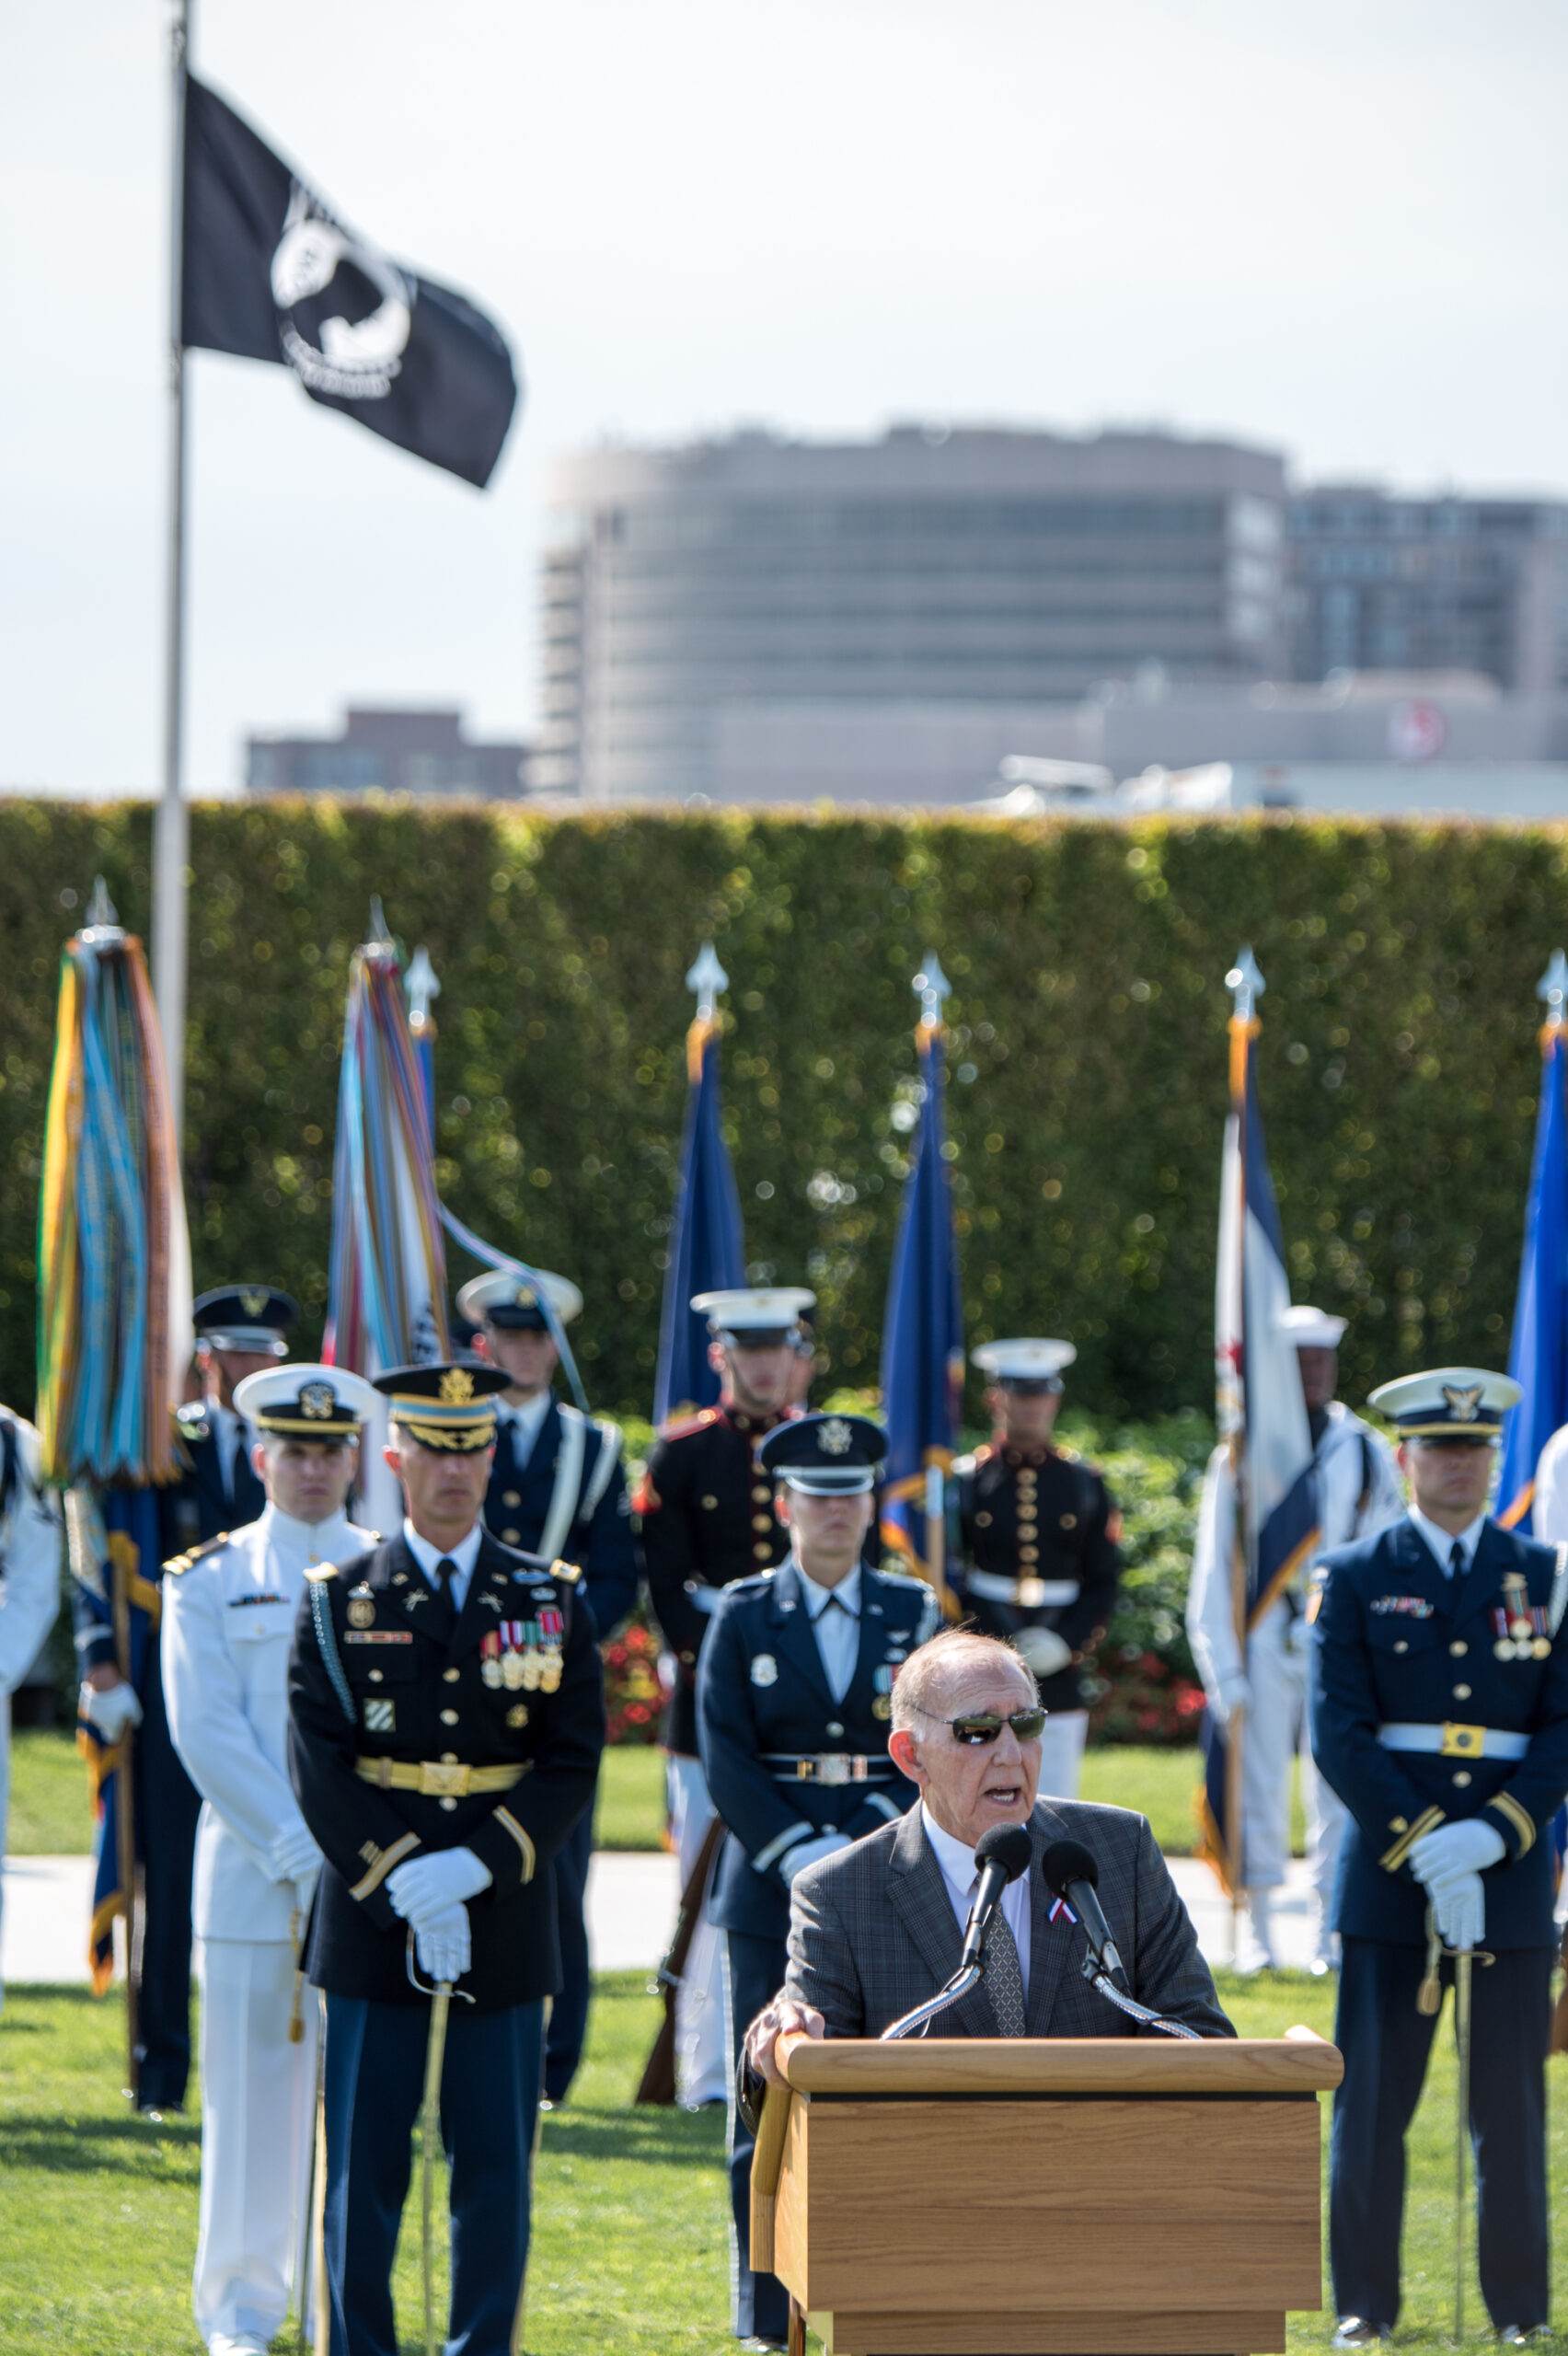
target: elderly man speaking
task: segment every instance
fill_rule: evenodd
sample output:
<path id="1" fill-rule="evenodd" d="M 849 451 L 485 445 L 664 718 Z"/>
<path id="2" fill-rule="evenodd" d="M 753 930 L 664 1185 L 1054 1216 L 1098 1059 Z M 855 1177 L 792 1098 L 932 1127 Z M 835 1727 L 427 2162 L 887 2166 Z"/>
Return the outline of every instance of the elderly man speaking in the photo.
<path id="1" fill-rule="evenodd" d="M 1145 1818 L 1121 1808 L 1037 1797 L 1043 1721 L 1032 1671 L 1009 1645 L 968 1632 L 948 1630 L 911 1654 L 894 1680 L 889 1755 L 921 1791 L 918 1807 L 803 1871 L 793 1881 L 786 1986 L 752 2025 L 746 2038 L 747 2073 L 778 2082 L 772 2049 L 780 2032 L 802 2028 L 814 2036 L 873 2038 L 940 1990 L 957 1969 L 977 1877 L 974 1853 L 983 1834 L 999 1824 L 1027 1825 L 1033 1854 L 1031 1871 L 1009 1884 L 990 1935 L 985 1979 L 941 2015 L 938 2035 L 1090 2037 L 1140 2034 L 1138 2027 L 1081 1979 L 1086 1934 L 1068 1908 L 1055 1904 L 1038 1865 L 1054 1842 L 1079 1842 L 1098 1862 L 1098 1894 L 1136 2001 L 1206 2037 L 1233 2036 L 1184 1908 Z"/>

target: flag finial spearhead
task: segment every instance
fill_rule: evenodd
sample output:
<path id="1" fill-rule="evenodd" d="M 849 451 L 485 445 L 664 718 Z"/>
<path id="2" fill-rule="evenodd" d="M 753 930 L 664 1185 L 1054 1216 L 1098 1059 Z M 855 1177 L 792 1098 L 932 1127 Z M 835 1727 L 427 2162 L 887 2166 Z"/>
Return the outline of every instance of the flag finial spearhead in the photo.
<path id="1" fill-rule="evenodd" d="M 1560 946 L 1552 953 L 1548 968 L 1537 987 L 1537 996 L 1546 1003 L 1548 1026 L 1562 1027 L 1568 1022 L 1568 959 Z"/>
<path id="2" fill-rule="evenodd" d="M 912 987 L 921 1000 L 921 1022 L 926 1027 L 936 1028 L 941 1026 L 943 1003 L 951 992 L 951 985 L 944 974 L 936 952 L 928 950 L 920 971 L 913 977 Z"/>
<path id="3" fill-rule="evenodd" d="M 373 895 L 370 903 L 370 932 L 365 947 L 375 949 L 391 949 L 394 945 L 385 916 L 380 895 Z"/>
<path id="4" fill-rule="evenodd" d="M 409 1007 L 410 1026 L 418 1031 L 429 1022 L 432 1001 L 441 994 L 441 986 L 425 947 L 421 945 L 416 949 L 404 978 L 404 988 Z"/>
<path id="5" fill-rule="evenodd" d="M 698 996 L 697 1021 L 704 1022 L 711 1022 L 714 1018 L 718 993 L 728 986 L 729 978 L 719 960 L 711 940 L 703 942 L 694 964 L 686 976 L 686 986 Z"/>
<path id="6" fill-rule="evenodd" d="M 95 946 L 105 947 L 123 939 L 124 935 L 103 875 L 98 874 L 95 881 L 80 937 L 84 941 Z"/>
<path id="7" fill-rule="evenodd" d="M 1267 987 L 1249 944 L 1239 951 L 1235 966 L 1226 975 L 1226 985 L 1233 994 L 1233 1019 L 1244 1022 L 1251 1021 L 1257 1003 Z"/>

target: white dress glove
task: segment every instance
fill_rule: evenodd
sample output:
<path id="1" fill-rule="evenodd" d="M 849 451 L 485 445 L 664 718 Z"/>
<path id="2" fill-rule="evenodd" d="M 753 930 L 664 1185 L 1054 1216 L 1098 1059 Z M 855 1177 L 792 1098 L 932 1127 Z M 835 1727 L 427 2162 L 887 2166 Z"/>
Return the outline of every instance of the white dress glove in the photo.
<path id="1" fill-rule="evenodd" d="M 304 1822 L 285 1826 L 274 1838 L 268 1854 L 268 1867 L 274 1880 L 297 1882 L 308 1877 L 313 1882 L 321 1864 L 321 1852 Z"/>
<path id="2" fill-rule="evenodd" d="M 849 1837 L 840 1832 L 825 1832 L 811 1840 L 798 1843 L 783 1854 L 778 1867 L 787 1885 L 791 1885 L 797 1874 L 804 1868 L 850 1845 Z"/>
<path id="3" fill-rule="evenodd" d="M 428 1979 L 437 1983 L 454 1983 L 468 1970 L 471 1958 L 470 1932 L 467 1907 L 459 1902 L 443 1908 L 415 1932 L 416 1959 Z"/>
<path id="4" fill-rule="evenodd" d="M 1458 1877 L 1473 1876 L 1503 1859 L 1506 1853 L 1505 1840 L 1498 1829 L 1478 1817 L 1445 1824 L 1412 1843 L 1408 1858 L 1415 1877 L 1431 1889 Z"/>
<path id="5" fill-rule="evenodd" d="M 80 1695 L 80 1711 L 109 1745 L 118 1744 L 127 1727 L 140 1727 L 144 1714 L 133 1685 L 123 1681 L 102 1692 L 83 1685 Z"/>
<path id="6" fill-rule="evenodd" d="M 1071 1664 L 1072 1648 L 1057 1632 L 1035 1625 L 1019 1630 L 1012 1637 L 1012 1644 L 1037 1678 L 1042 1680 L 1056 1675 Z"/>
<path id="7" fill-rule="evenodd" d="M 1428 1886 L 1438 1931 L 1447 1947 L 1456 1950 L 1478 1946 L 1484 1934 L 1485 1908 L 1484 1889 L 1479 1873 L 1470 1872 Z"/>
<path id="8" fill-rule="evenodd" d="M 395 1912 L 420 1932 L 434 1922 L 435 1918 L 490 1887 L 493 1877 L 490 1871 L 470 1849 L 460 1847 L 412 1858 L 394 1870 L 385 1885 Z"/>
<path id="9" fill-rule="evenodd" d="M 1238 1711 L 1245 1712 L 1251 1706 L 1251 1695 L 1250 1682 L 1244 1672 L 1237 1671 L 1222 1680 L 1217 1694 L 1211 1698 L 1211 1705 L 1223 1728 Z"/>

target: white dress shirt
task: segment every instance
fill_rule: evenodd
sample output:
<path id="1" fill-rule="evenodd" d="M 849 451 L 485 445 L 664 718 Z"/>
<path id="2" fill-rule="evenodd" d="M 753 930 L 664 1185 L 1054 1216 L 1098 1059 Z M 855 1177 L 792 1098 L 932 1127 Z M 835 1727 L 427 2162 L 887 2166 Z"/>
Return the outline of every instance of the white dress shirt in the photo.
<path id="1" fill-rule="evenodd" d="M 454 1611 L 460 1613 L 465 1603 L 483 1532 L 481 1525 L 477 1521 L 458 1545 L 444 1553 L 418 1533 L 408 1516 L 404 1516 L 403 1538 L 432 1592 L 439 1594 L 442 1585 L 436 1574 L 436 1565 L 450 1560 L 456 1567 L 450 1585 Z"/>
<path id="2" fill-rule="evenodd" d="M 965 1930 L 978 1882 L 972 1849 L 941 1829 L 922 1799 L 921 1817 L 926 1836 L 940 1866 L 960 1930 Z M 1006 1887 L 1000 1902 L 1018 1952 L 1021 1982 L 1026 2002 L 1029 1989 L 1031 1950 L 1030 1896 L 1031 1876 L 1025 1872 Z"/>
<path id="3" fill-rule="evenodd" d="M 836 1587 L 824 1587 L 810 1577 L 797 1563 L 795 1566 L 830 1692 L 836 1703 L 842 1703 L 854 1676 L 859 1644 L 860 1576 L 859 1563 Z"/>
<path id="4" fill-rule="evenodd" d="M 1426 1517 L 1412 1502 L 1407 1508 L 1410 1519 L 1433 1554 L 1445 1577 L 1451 1576 L 1451 1554 L 1456 1542 L 1462 1548 L 1466 1573 L 1472 1567 L 1476 1550 L 1487 1518 L 1484 1510 L 1462 1531 L 1456 1533 L 1445 1530 Z"/>

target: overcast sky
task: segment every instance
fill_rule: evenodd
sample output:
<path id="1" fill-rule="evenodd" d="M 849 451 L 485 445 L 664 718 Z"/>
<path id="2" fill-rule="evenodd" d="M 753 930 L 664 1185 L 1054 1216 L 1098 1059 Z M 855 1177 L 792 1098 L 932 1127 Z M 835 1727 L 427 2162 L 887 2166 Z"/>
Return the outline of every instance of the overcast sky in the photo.
<path id="1" fill-rule="evenodd" d="M 894 419 L 1167 426 L 1243 435 L 1286 450 L 1298 473 L 1568 492 L 1568 357 L 1564 286 L 1568 19 L 1559 0 L 199 0 L 193 63 L 352 223 L 398 258 L 467 291 L 502 324 L 520 358 L 527 397 L 490 491 L 480 495 L 313 405 L 285 372 L 202 353 L 193 359 L 189 776 L 192 789 L 236 781 L 248 729 L 330 725 L 345 700 L 459 703 L 479 733 L 526 733 L 535 716 L 535 586 L 548 457 L 605 436 L 670 439 L 758 422 L 806 435 L 870 433 Z M 4 570 L 0 625 L 0 780 L 120 788 L 155 780 L 163 632 L 167 0 L 53 0 L 8 16 L 0 83 L 0 190 L 7 227 L 0 398 Z"/>

